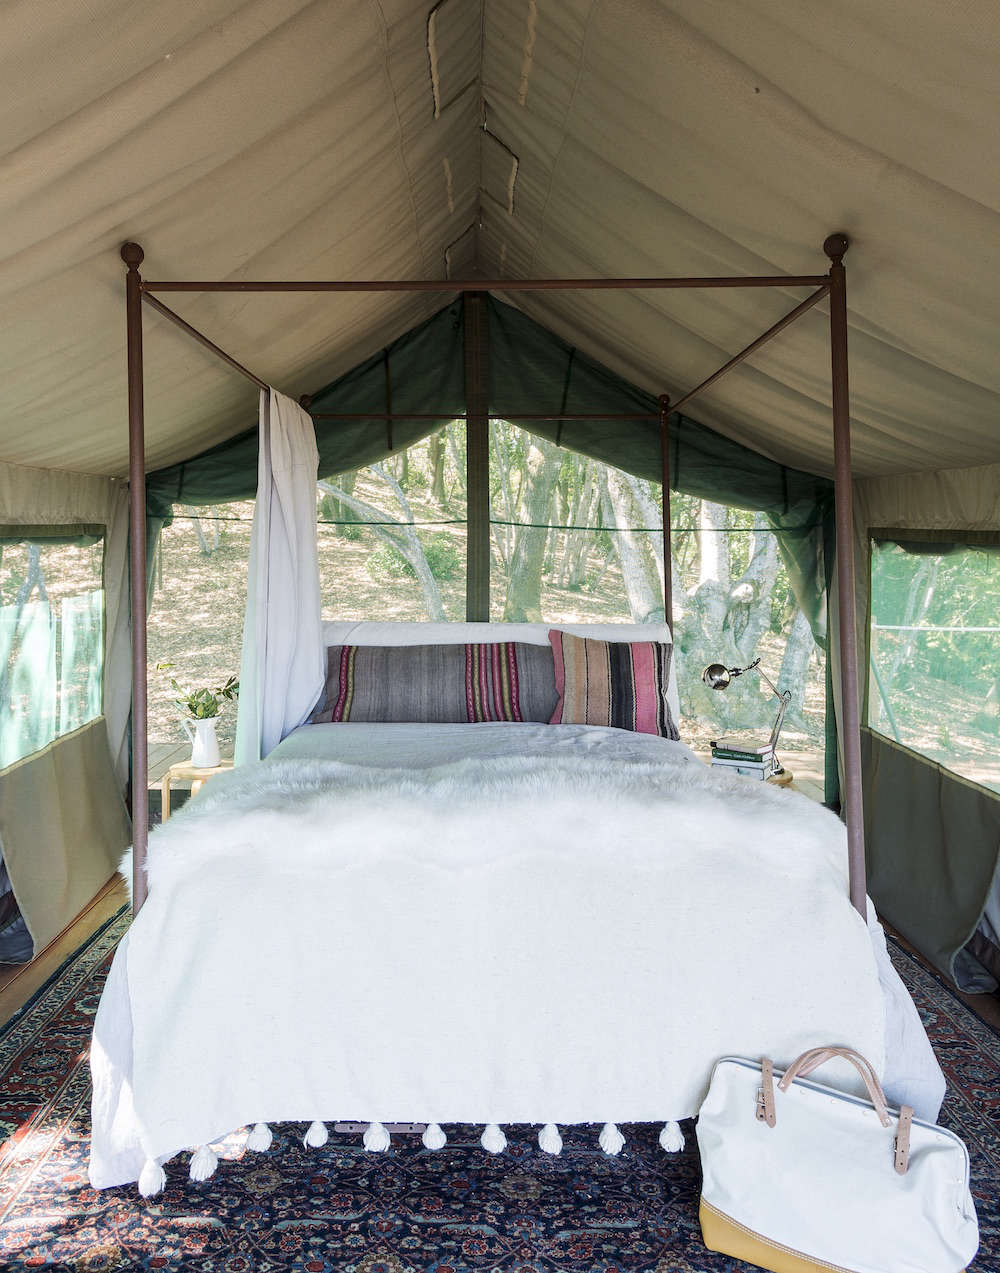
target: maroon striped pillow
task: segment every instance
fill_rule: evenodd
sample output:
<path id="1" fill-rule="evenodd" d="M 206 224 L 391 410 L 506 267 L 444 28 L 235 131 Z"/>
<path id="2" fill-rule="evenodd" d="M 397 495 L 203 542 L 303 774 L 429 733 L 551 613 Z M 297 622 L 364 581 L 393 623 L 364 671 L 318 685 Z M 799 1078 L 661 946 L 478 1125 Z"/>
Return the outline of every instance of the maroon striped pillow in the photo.
<path id="1" fill-rule="evenodd" d="M 678 739 L 679 733 L 669 707 L 668 692 L 672 645 L 658 642 L 612 642 L 579 637 L 552 629 L 548 633 L 554 656 L 556 687 L 560 700 L 550 723 L 574 723 L 607 726 Z"/>
<path id="2" fill-rule="evenodd" d="M 548 722 L 557 699 L 552 654 L 550 647 L 503 641 L 498 643 L 375 647 L 349 645 L 328 647 L 326 689 L 311 718 L 313 723 L 374 722 L 454 723 L 513 722 Z"/>

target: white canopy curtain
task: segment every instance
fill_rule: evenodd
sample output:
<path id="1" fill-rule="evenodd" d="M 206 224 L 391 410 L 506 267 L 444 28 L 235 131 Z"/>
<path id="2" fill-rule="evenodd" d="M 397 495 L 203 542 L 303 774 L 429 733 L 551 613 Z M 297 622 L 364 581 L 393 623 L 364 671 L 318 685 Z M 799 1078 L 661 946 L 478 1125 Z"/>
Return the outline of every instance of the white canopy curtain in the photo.
<path id="1" fill-rule="evenodd" d="M 242 650 L 235 761 L 237 765 L 263 758 L 292 730 L 304 722 L 321 694 L 325 675 L 317 549 L 316 494 L 318 455 L 312 418 L 292 400 L 270 388 L 260 393 L 258 486 L 251 540 L 246 612 Z"/>

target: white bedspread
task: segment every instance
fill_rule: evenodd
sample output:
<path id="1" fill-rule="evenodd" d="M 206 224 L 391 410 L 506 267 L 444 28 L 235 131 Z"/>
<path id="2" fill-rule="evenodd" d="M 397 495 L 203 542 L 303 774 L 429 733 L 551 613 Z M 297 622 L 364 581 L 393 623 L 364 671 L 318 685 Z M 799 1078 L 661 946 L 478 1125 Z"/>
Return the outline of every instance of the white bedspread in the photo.
<path id="1" fill-rule="evenodd" d="M 883 991 L 868 929 L 847 901 L 845 840 L 839 820 L 803 797 L 706 769 L 680 744 L 576 726 L 368 727 L 397 730 L 391 749 L 399 767 L 372 767 L 371 734 L 354 734 L 352 763 L 307 757 L 350 740 L 351 725 L 300 730 L 267 761 L 214 779 L 197 800 L 150 837 L 150 897 L 116 956 L 94 1028 L 91 1183 L 98 1188 L 137 1179 L 145 1158 L 161 1160 L 256 1121 L 339 1119 L 481 1123 L 679 1120 L 697 1112 L 714 1060 L 723 1054 L 770 1055 L 780 1064 L 817 1042 L 849 1043 L 883 1069 L 886 1031 Z"/>

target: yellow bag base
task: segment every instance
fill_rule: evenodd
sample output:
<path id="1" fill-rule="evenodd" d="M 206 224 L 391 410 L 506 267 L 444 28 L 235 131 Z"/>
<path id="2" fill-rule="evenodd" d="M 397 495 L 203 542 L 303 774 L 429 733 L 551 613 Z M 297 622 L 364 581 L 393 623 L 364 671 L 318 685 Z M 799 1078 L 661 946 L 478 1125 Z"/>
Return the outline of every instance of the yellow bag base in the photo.
<path id="1" fill-rule="evenodd" d="M 738 1258 L 773 1273 L 815 1273 L 818 1269 L 829 1273 L 856 1273 L 844 1267 L 809 1257 L 768 1239 L 738 1223 L 702 1199 L 700 1203 L 699 1214 L 703 1240 L 709 1249 Z"/>
<path id="2" fill-rule="evenodd" d="M 774 1273 L 814 1273 L 817 1269 L 829 1273 L 857 1273 L 844 1267 L 810 1257 L 770 1240 L 738 1223 L 701 1198 L 699 1216 L 703 1240 L 708 1249 L 737 1258 Z"/>

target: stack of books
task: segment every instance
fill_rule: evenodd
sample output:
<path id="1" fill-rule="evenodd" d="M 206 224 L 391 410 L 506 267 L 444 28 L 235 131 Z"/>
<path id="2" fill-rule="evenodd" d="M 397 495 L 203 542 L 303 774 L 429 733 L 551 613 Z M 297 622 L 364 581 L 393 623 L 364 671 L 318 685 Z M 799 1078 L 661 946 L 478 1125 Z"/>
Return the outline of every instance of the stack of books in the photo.
<path id="1" fill-rule="evenodd" d="M 761 780 L 766 780 L 772 771 L 774 758 L 773 747 L 769 741 L 762 743 L 750 737 L 727 737 L 713 740 L 711 748 L 712 766 L 724 767 L 736 773 Z"/>

